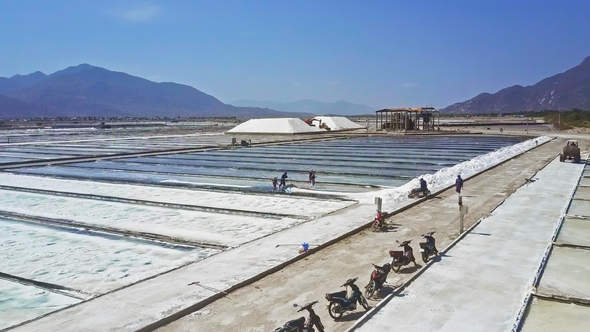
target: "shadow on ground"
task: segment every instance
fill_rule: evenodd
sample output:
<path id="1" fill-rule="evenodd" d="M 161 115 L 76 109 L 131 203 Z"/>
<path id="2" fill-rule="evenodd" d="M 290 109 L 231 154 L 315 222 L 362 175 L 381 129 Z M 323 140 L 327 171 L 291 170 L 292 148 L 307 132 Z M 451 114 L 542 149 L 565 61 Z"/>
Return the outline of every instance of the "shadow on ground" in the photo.
<path id="1" fill-rule="evenodd" d="M 419 265 L 418 263 L 418 265 L 407 267 L 400 269 L 397 273 L 405 274 L 412 273 L 416 271 L 422 267 L 422 265 Z"/>
<path id="2" fill-rule="evenodd" d="M 357 308 L 358 311 L 352 312 L 353 313 L 344 314 L 341 318 L 334 320 L 337 321 L 341 322 L 346 321 L 355 321 L 357 320 L 365 314 L 368 310 L 364 310 L 360 304 Z"/>

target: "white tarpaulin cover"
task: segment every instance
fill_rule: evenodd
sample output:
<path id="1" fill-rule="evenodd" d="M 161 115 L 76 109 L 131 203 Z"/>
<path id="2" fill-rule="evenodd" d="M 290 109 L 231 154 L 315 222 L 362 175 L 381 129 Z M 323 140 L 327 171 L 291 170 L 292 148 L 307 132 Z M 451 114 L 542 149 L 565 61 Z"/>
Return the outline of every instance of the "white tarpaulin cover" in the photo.
<path id="1" fill-rule="evenodd" d="M 363 128 L 362 126 L 352 121 L 345 117 L 321 116 L 316 116 L 313 120 L 318 120 L 322 123 L 326 125 L 332 131 L 344 130 L 359 129 Z"/>
<path id="2" fill-rule="evenodd" d="M 261 119 L 251 119 L 231 129 L 226 133 L 234 133 L 238 134 L 243 133 L 254 134 L 252 133 L 269 134 L 297 134 L 304 133 L 323 132 L 324 130 L 309 125 L 299 118 L 265 118 Z"/>

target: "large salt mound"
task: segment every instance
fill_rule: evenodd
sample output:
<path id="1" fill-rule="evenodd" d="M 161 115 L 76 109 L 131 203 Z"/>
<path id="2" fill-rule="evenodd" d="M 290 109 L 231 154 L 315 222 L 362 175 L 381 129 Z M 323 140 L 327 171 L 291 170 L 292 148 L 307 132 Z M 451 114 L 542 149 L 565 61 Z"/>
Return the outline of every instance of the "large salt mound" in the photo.
<path id="1" fill-rule="evenodd" d="M 302 120 L 297 118 L 267 118 L 263 119 L 251 119 L 238 125 L 227 132 L 227 133 L 242 134 L 290 134 L 313 133 L 325 132 L 323 130 L 307 124 Z"/>
<path id="2" fill-rule="evenodd" d="M 332 131 L 346 130 L 359 129 L 363 128 L 362 126 L 352 121 L 345 117 L 318 116 L 313 119 L 318 120 L 322 123 L 326 125 Z"/>

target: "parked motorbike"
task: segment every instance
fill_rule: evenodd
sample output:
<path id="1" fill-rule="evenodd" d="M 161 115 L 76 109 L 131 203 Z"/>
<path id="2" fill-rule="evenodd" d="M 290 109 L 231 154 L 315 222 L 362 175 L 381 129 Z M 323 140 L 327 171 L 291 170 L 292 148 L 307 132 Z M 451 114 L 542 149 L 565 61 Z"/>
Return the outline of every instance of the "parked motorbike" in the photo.
<path id="1" fill-rule="evenodd" d="M 341 287 L 345 287 L 344 291 L 332 293 L 327 293 L 325 296 L 328 302 L 327 306 L 329 314 L 333 319 L 337 319 L 341 317 L 344 312 L 356 310 L 357 306 L 357 302 L 362 305 L 365 310 L 369 309 L 368 302 L 362 294 L 358 286 L 355 285 L 355 281 L 359 278 L 355 277 L 346 281 Z M 352 295 L 347 298 L 347 287 L 350 287 L 352 291 Z"/>
<path id="2" fill-rule="evenodd" d="M 423 191 L 421 188 L 413 188 L 415 189 L 411 189 L 411 190 L 408 194 L 408 198 L 421 198 L 430 196 L 431 193 L 430 190 Z"/>
<path id="3" fill-rule="evenodd" d="M 398 245 L 403 248 L 403 251 L 396 251 L 392 250 L 388 252 L 392 258 L 391 266 L 393 271 L 397 273 L 401 268 L 403 266 L 407 265 L 411 262 L 413 262 L 415 266 L 418 266 L 416 262 L 413 254 L 413 250 L 409 244 L 412 240 L 406 240 Z"/>
<path id="4" fill-rule="evenodd" d="M 304 316 L 297 319 L 286 322 L 283 326 L 278 328 L 273 331 L 276 332 L 314 332 L 314 326 L 316 327 L 318 332 L 324 332 L 324 327 L 319 316 L 315 312 L 312 307 L 319 301 L 314 301 L 312 302 L 300 307 L 300 309 L 296 312 L 300 312 L 304 310 L 308 310 L 308 317 L 307 321 Z"/>
<path id="5" fill-rule="evenodd" d="M 435 239 L 432 235 L 436 232 L 429 232 L 422 235 L 425 238 L 426 242 L 420 242 L 419 244 L 420 246 L 420 250 L 423 262 L 426 263 L 428 262 L 430 256 L 433 255 L 435 256 L 438 255 L 438 251 L 436 248 L 435 243 Z"/>
<path id="6" fill-rule="evenodd" d="M 385 230 L 384 219 L 381 212 L 379 212 L 375 218 L 373 222 L 372 227 L 373 231 L 377 232 L 379 231 L 383 231 Z"/>
<path id="7" fill-rule="evenodd" d="M 371 274 L 369 282 L 365 287 L 365 297 L 370 298 L 374 295 L 375 291 L 379 291 L 382 289 L 383 285 L 386 281 L 387 276 L 391 268 L 391 264 L 387 263 L 382 266 L 380 266 L 373 264 L 374 269 Z"/>

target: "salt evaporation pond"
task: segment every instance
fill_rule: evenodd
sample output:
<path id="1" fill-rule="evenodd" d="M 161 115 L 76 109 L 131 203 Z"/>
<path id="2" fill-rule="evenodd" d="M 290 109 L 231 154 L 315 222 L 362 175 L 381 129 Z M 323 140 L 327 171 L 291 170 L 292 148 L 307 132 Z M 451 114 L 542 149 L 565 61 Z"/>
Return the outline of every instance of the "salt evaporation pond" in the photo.
<path id="1" fill-rule="evenodd" d="M 166 185 L 184 183 L 202 187 L 247 187 L 255 191 L 268 191 L 270 179 L 285 171 L 289 172 L 289 180 L 301 183 L 307 182 L 307 173 L 311 168 L 316 171 L 319 190 L 332 190 L 343 191 L 341 185 L 366 186 L 400 186 L 418 175 L 431 173 L 488 152 L 523 141 L 521 137 L 459 136 L 441 137 L 373 137 L 306 143 L 291 144 L 157 156 L 71 164 L 63 166 L 19 169 L 15 172 L 112 181 L 125 181 L 141 183 L 158 183 Z"/>
<path id="2" fill-rule="evenodd" d="M 50 312 L 81 301 L 75 298 L 55 293 L 32 286 L 29 286 L 14 282 L 7 281 L 0 279 L 0 330 Z"/>
<path id="3" fill-rule="evenodd" d="M 146 233 L 198 243 L 208 243 L 227 247 L 238 246 L 317 217 L 355 205 L 346 194 L 402 185 L 419 175 L 432 173 L 524 140 L 518 137 L 464 136 L 416 137 L 366 137 L 175 154 L 13 169 L 0 174 L 0 213 L 25 216 L 36 223 L 0 218 L 0 272 L 32 280 L 56 284 L 78 290 L 85 299 L 118 288 L 190 262 L 203 259 L 221 250 L 201 247 L 181 248 L 170 243 L 131 238 L 97 232 L 94 227 L 107 227 L 133 233 Z M 0 162 L 6 162 L 89 155 L 100 155 L 228 142 L 227 136 L 148 139 L 23 146 L 5 146 L 0 149 Z M 75 298 L 7 280 L 0 280 L 0 315 L 6 317 L 0 329 L 80 301 Z M 270 179 L 287 171 L 290 183 L 308 189 L 308 172 L 315 169 L 318 183 L 311 191 L 300 191 L 289 195 L 273 193 Z M 79 227 L 60 228 L 40 225 L 49 220 L 66 220 Z M 154 207 L 141 200 L 160 204 Z"/>
<path id="4" fill-rule="evenodd" d="M 180 247 L 129 239 L 123 237 L 93 234 L 80 230 L 49 227 L 26 223 L 5 218 L 0 218 L 0 261 L 2 261 L 1 272 L 32 280 L 60 285 L 79 290 L 89 296 L 100 294 L 188 262 L 200 260 L 217 252 L 216 249 Z"/>
<path id="5" fill-rule="evenodd" d="M 240 200 L 236 200 L 234 193 L 219 192 L 202 190 L 188 190 L 173 188 L 156 188 L 145 186 L 126 184 L 59 179 L 44 177 L 0 173 L 0 184 L 6 186 L 44 190 L 48 188 L 58 188 L 62 192 L 84 195 L 99 195 L 103 197 L 112 196 L 125 199 L 145 200 L 167 204 L 177 204 L 206 207 L 210 209 L 223 209 L 242 210 L 246 204 L 248 211 L 268 214 L 268 217 L 280 217 L 273 214 L 273 211 L 280 211 L 284 214 L 308 217 L 323 214 L 349 206 L 354 203 L 353 201 L 337 200 L 320 200 L 316 198 L 293 197 L 288 195 L 263 196 L 259 195 L 241 195 Z"/>

